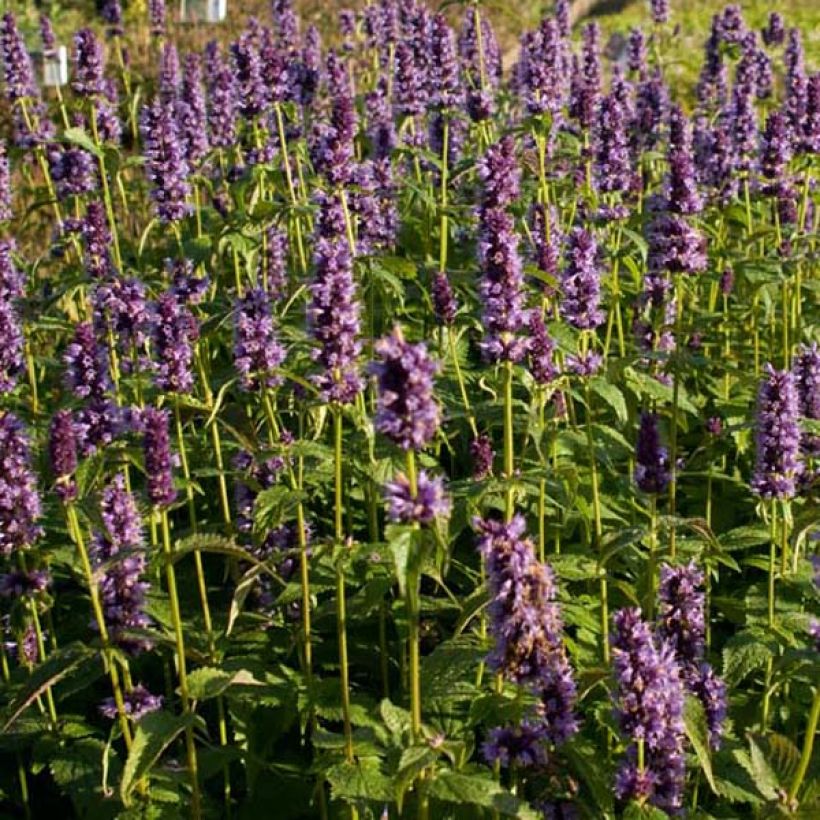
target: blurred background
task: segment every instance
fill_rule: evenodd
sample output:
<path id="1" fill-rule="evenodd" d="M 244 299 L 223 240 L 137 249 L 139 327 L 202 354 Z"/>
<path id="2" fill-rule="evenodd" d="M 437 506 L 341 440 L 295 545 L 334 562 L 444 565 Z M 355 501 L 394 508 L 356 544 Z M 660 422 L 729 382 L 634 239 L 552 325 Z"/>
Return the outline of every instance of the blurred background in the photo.
<path id="1" fill-rule="evenodd" d="M 671 21 L 663 39 L 663 55 L 670 84 L 682 84 L 687 88 L 694 87 L 711 18 L 727 4 L 716 0 L 670 0 Z M 42 11 L 49 15 L 63 44 L 70 48 L 72 33 L 82 26 L 92 25 L 104 28 L 100 12 L 106 0 L 0 0 L 0 9 L 14 11 L 34 51 L 38 48 L 37 19 Z M 263 20 L 268 17 L 271 0 L 224 0 L 226 15 L 222 23 L 180 23 L 180 12 L 183 7 L 204 6 L 209 0 L 166 0 L 174 38 L 182 48 L 201 46 L 211 39 L 228 40 L 244 27 L 249 17 L 256 16 Z M 609 57 L 617 57 L 631 28 L 638 25 L 651 26 L 648 0 L 576 0 L 572 5 L 573 21 L 576 28 L 592 18 L 601 24 Z M 816 70 L 820 64 L 820 0 L 742 0 L 739 4 L 750 27 L 761 28 L 770 12 L 776 10 L 785 16 L 788 25 L 802 28 L 807 63 Z M 535 27 L 543 15 L 552 10 L 552 2 L 530 2 L 526 0 L 485 0 L 479 4 L 489 14 L 503 48 L 505 66 L 515 63 L 519 37 L 524 30 Z M 338 36 L 338 14 L 344 9 L 358 9 L 365 4 L 360 0 L 292 0 L 304 24 L 313 23 L 321 30 L 325 44 L 333 44 Z M 147 0 L 121 0 L 132 62 L 135 69 L 151 58 L 148 46 Z M 456 23 L 470 3 L 447 0 L 429 0 L 430 7 L 443 10 Z"/>

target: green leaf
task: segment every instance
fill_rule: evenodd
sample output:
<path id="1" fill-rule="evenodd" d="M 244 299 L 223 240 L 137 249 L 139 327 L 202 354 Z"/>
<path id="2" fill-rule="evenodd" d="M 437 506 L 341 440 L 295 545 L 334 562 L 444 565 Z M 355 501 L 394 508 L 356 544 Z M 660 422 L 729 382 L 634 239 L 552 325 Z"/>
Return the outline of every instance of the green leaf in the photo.
<path id="1" fill-rule="evenodd" d="M 48 657 L 46 661 L 35 668 L 9 706 L 3 725 L 3 732 L 7 731 L 30 704 L 52 687 L 82 666 L 97 661 L 97 651 L 78 641 L 62 647 Z"/>
<path id="2" fill-rule="evenodd" d="M 393 801 L 395 792 L 393 780 L 382 773 L 379 767 L 379 761 L 373 758 L 361 758 L 352 763 L 343 762 L 330 767 L 326 773 L 326 777 L 331 787 L 331 795 L 333 799 L 387 801 Z"/>
<path id="3" fill-rule="evenodd" d="M 399 766 L 395 778 L 396 798 L 400 815 L 402 812 L 404 795 L 418 775 L 426 768 L 432 765 L 437 759 L 436 753 L 426 746 L 411 746 L 403 751 L 399 762 Z"/>
<path id="4" fill-rule="evenodd" d="M 260 563 L 255 557 L 239 546 L 231 539 L 216 535 L 199 533 L 187 537 L 176 542 L 172 556 L 170 560 L 175 563 L 188 554 L 198 551 L 225 555 L 236 559 L 254 564 Z"/>
<path id="5" fill-rule="evenodd" d="M 83 128 L 73 127 L 66 129 L 63 133 L 63 141 L 77 146 L 82 148 L 98 158 L 103 156 L 101 149 L 95 144 L 91 136 Z"/>
<path id="6" fill-rule="evenodd" d="M 686 697 L 684 708 L 684 720 L 685 730 L 694 750 L 707 781 L 714 792 L 718 792 L 714 779 L 709 741 L 709 732 L 704 707 L 698 698 L 690 695 Z"/>
<path id="7" fill-rule="evenodd" d="M 396 575 L 402 597 L 406 594 L 408 575 L 418 574 L 420 559 L 420 543 L 421 531 L 407 526 L 390 525 L 386 531 L 386 537 L 389 543 L 389 548 L 394 560 Z"/>
<path id="8" fill-rule="evenodd" d="M 237 685 L 242 686 L 265 686 L 263 682 L 256 679 L 251 671 L 243 669 L 231 673 L 212 667 L 201 667 L 190 672 L 188 676 L 188 686 L 190 697 L 199 700 L 204 700 L 217 697 L 224 693 L 229 687 Z"/>
<path id="9" fill-rule="evenodd" d="M 620 389 L 610 382 L 601 377 L 596 377 L 590 381 L 590 387 L 595 393 L 606 401 L 615 412 L 620 423 L 625 424 L 628 418 L 628 414 L 625 400 L 623 394 Z"/>
<path id="10" fill-rule="evenodd" d="M 760 640 L 747 633 L 741 633 L 730 638 L 723 650 L 723 676 L 728 687 L 735 686 L 753 671 L 763 667 L 772 656 L 772 650 Z"/>
<path id="11" fill-rule="evenodd" d="M 410 730 L 411 723 L 411 719 L 409 711 L 393 704 L 389 699 L 385 698 L 380 702 L 380 713 L 384 722 L 397 744 L 401 742 L 402 736 Z"/>
<path id="12" fill-rule="evenodd" d="M 528 804 L 501 787 L 492 777 L 490 773 L 483 774 L 467 774 L 449 771 L 442 771 L 429 786 L 429 795 L 441 801 L 456 804 L 469 804 L 493 810 L 502 816 L 520 818 L 524 820 L 536 820 L 539 816 Z"/>
<path id="13" fill-rule="evenodd" d="M 174 741 L 193 721 L 193 715 L 174 715 L 163 710 L 147 714 L 138 722 L 129 754 L 126 761 L 120 786 L 120 794 L 124 803 L 128 804 L 130 795 L 137 783 L 145 777 L 164 752 Z"/>
<path id="14" fill-rule="evenodd" d="M 771 800 L 776 799 L 781 790 L 781 784 L 776 774 L 769 764 L 765 755 L 753 737 L 749 735 L 749 755 L 748 759 L 749 771 L 757 787 L 766 798 Z"/>

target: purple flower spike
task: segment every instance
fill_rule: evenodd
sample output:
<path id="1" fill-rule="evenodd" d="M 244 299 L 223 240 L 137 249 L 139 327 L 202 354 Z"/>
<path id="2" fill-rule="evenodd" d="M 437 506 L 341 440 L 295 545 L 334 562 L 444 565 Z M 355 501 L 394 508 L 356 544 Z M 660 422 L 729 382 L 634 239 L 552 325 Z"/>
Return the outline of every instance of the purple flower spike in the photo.
<path id="1" fill-rule="evenodd" d="M 793 365 L 793 372 L 797 390 L 800 414 L 803 418 L 814 421 L 820 421 L 820 349 L 816 343 L 802 346 L 795 357 Z M 811 457 L 820 457 L 820 435 L 804 432 L 801 437 L 801 448 L 805 454 Z"/>
<path id="2" fill-rule="evenodd" d="M 169 438 L 169 421 L 167 411 L 157 409 L 153 407 L 146 407 L 141 414 L 143 429 L 143 443 L 147 481 L 147 495 L 152 504 L 158 507 L 168 507 L 176 498 L 176 492 L 174 488 L 172 471 L 173 461 Z"/>
<path id="3" fill-rule="evenodd" d="M 72 79 L 72 88 L 77 95 L 87 97 L 104 94 L 106 90 L 104 75 L 104 54 L 102 45 L 92 30 L 87 28 L 79 30 L 74 36 L 74 71 Z"/>
<path id="4" fill-rule="evenodd" d="M 191 207 L 186 200 L 190 190 L 188 180 L 189 168 L 186 160 L 173 105 L 158 99 L 143 109 L 141 120 L 141 130 L 144 142 L 147 174 L 152 183 L 151 195 L 160 219 L 164 222 L 178 221 L 190 213 Z"/>
<path id="5" fill-rule="evenodd" d="M 561 316 L 572 326 L 581 330 L 591 330 L 600 326 L 606 317 L 600 306 L 600 275 L 597 262 L 598 250 L 597 244 L 592 234 L 583 228 L 577 227 L 569 234 L 566 253 L 566 264 L 561 276 L 562 299 L 560 305 Z"/>
<path id="6" fill-rule="evenodd" d="M 206 57 L 208 68 L 206 77 L 208 96 L 207 119 L 210 142 L 215 148 L 230 149 L 236 141 L 237 97 L 238 92 L 233 71 L 223 55 L 217 43 L 211 42 L 206 49 Z"/>
<path id="7" fill-rule="evenodd" d="M 498 763 L 505 768 L 512 766 L 517 770 L 546 765 L 548 759 L 544 726 L 526 721 L 514 727 L 497 727 L 490 730 L 487 741 L 482 745 L 482 755 L 488 764 Z"/>
<path id="8" fill-rule="evenodd" d="M 0 554 L 7 557 L 15 551 L 30 547 L 42 533 L 36 522 L 42 512 L 36 477 L 32 470 L 29 441 L 22 424 L 12 413 L 6 412 L 0 418 Z"/>
<path id="9" fill-rule="evenodd" d="M 359 339 L 361 306 L 356 297 L 356 289 L 353 273 L 353 262 L 345 230 L 344 212 L 338 195 L 322 195 L 316 229 L 316 240 L 314 248 L 314 279 L 310 286 L 311 297 L 308 309 L 309 330 L 316 344 L 311 357 L 322 366 L 322 372 L 312 378 L 326 401 L 348 404 L 354 401 L 364 384 L 356 361 L 362 347 Z"/>
<path id="10" fill-rule="evenodd" d="M 799 458 L 800 432 L 798 421 L 799 413 L 799 399 L 794 375 L 787 371 L 778 371 L 768 364 L 764 367 L 764 375 L 759 387 L 756 426 L 756 462 L 751 484 L 753 492 L 765 499 L 787 499 L 793 497 L 796 491 L 796 482 L 803 470 Z"/>
<path id="11" fill-rule="evenodd" d="M 11 170 L 5 141 L 0 139 L 0 223 L 11 220 L 13 216 L 12 203 L 11 178 Z"/>
<path id="12" fill-rule="evenodd" d="M 514 230 L 514 220 L 506 209 L 520 194 L 520 174 L 512 138 L 508 136 L 489 148 L 478 164 L 478 174 L 484 188 L 479 213 L 479 229 L 478 254 L 482 277 L 479 289 L 483 304 L 483 321 L 485 336 L 481 344 L 482 352 L 489 361 L 520 361 L 527 353 L 528 340 L 522 334 L 528 319 L 524 304 L 524 283 L 521 259 L 518 250 L 518 238 Z"/>
<path id="13" fill-rule="evenodd" d="M 768 18 L 766 27 L 761 32 L 764 43 L 768 46 L 782 45 L 785 41 L 786 33 L 783 18 L 778 12 L 771 12 Z"/>
<path id="14" fill-rule="evenodd" d="M 659 25 L 666 24 L 669 20 L 669 5 L 668 0 L 650 0 L 650 10 L 653 22 Z"/>
<path id="15" fill-rule="evenodd" d="M 77 486 L 73 476 L 77 468 L 77 442 L 73 416 L 71 410 L 59 410 L 53 416 L 50 429 L 49 444 L 49 450 L 52 471 L 56 479 L 56 492 L 63 504 L 75 500 L 77 493 Z"/>
<path id="16" fill-rule="evenodd" d="M 626 130 L 626 113 L 622 104 L 615 94 L 609 94 L 602 98 L 598 107 L 593 136 L 594 148 L 594 179 L 597 190 L 602 193 L 626 192 L 631 188 L 634 176 L 628 146 Z"/>
<path id="17" fill-rule="evenodd" d="M 193 347 L 199 336 L 199 328 L 196 319 L 174 292 L 169 291 L 160 295 L 153 308 L 152 327 L 153 350 L 156 360 L 156 370 L 155 381 L 160 390 L 175 393 L 190 393 L 193 388 L 194 380 L 192 367 L 194 354 Z"/>
<path id="18" fill-rule="evenodd" d="M 578 727 L 574 712 L 576 689 L 562 640 L 563 628 L 554 575 L 550 567 L 535 560 L 532 542 L 524 537 L 525 520 L 517 514 L 508 524 L 489 519 L 474 521 L 479 533 L 478 546 L 484 558 L 492 597 L 489 612 L 495 645 L 487 659 L 488 665 L 508 680 L 529 688 L 539 699 L 534 712 L 543 728 L 544 738 L 557 745 L 561 744 L 577 731 Z"/>
<path id="19" fill-rule="evenodd" d="M 281 230 L 275 226 L 270 226 L 265 233 L 265 240 L 264 259 L 260 263 L 260 267 L 264 266 L 259 276 L 266 275 L 267 290 L 271 299 L 278 300 L 285 296 L 288 288 L 287 267 L 289 244 L 287 232 Z"/>
<path id="20" fill-rule="evenodd" d="M 163 701 L 162 695 L 153 695 L 143 684 L 137 684 L 132 690 L 124 694 L 124 710 L 127 717 L 136 723 L 147 714 L 161 709 Z M 118 710 L 113 697 L 104 700 L 99 707 L 100 713 L 112 721 L 118 717 Z"/>
<path id="21" fill-rule="evenodd" d="M 656 414 L 644 412 L 641 416 L 636 452 L 635 482 L 640 490 L 647 493 L 656 494 L 664 492 L 671 479 L 670 466 L 668 452 L 661 444 L 658 428 L 658 420 Z"/>
<path id="22" fill-rule="evenodd" d="M 445 519 L 449 517 L 452 503 L 446 493 L 443 478 L 439 476 L 431 476 L 424 470 L 419 470 L 417 477 L 417 487 L 414 495 L 408 479 L 404 474 L 398 474 L 395 479 L 386 483 L 384 489 L 385 499 L 388 506 L 387 518 L 393 523 L 429 525 L 437 519 Z"/>
<path id="23" fill-rule="evenodd" d="M 160 38 L 164 37 L 166 33 L 167 13 L 165 0 L 148 0 L 148 12 L 151 37 Z"/>
<path id="24" fill-rule="evenodd" d="M 43 57 L 46 59 L 52 59 L 56 57 L 57 51 L 57 47 L 56 36 L 50 19 L 48 15 L 43 13 L 39 17 L 40 38 L 43 50 Z"/>
<path id="25" fill-rule="evenodd" d="M 260 386 L 273 387 L 281 383 L 283 379 L 276 372 L 285 359 L 286 351 L 277 338 L 271 307 L 270 296 L 260 288 L 249 290 L 238 302 L 235 311 L 235 334 L 234 357 L 235 365 L 242 378 L 242 387 L 247 390 L 253 390 Z"/>
<path id="26" fill-rule="evenodd" d="M 631 742 L 616 781 L 616 795 L 622 800 L 643 799 L 668 812 L 675 813 L 681 808 L 685 775 L 683 708 L 684 694 L 680 671 L 671 645 L 655 641 L 650 627 L 641 617 L 641 609 L 622 609 L 614 615 L 612 640 L 614 669 L 617 686 L 616 710 L 622 732 Z M 637 768 L 639 741 L 644 744 L 644 771 Z"/>
<path id="27" fill-rule="evenodd" d="M 440 324 L 450 326 L 454 323 L 458 306 L 453 290 L 446 272 L 440 271 L 435 274 L 432 285 L 432 298 L 436 319 Z"/>
<path id="28" fill-rule="evenodd" d="M 39 93 L 34 76 L 34 71 L 30 55 L 18 30 L 15 17 L 10 11 L 3 15 L 0 25 L 0 50 L 2 54 L 6 96 L 10 102 L 26 99 L 39 100 Z"/>
<path id="29" fill-rule="evenodd" d="M 555 344 L 548 331 L 540 311 L 533 311 L 530 316 L 529 326 L 530 336 L 529 354 L 530 360 L 530 370 L 535 381 L 540 385 L 546 385 L 558 378 L 560 372 L 554 360 L 555 350 Z"/>
<path id="30" fill-rule="evenodd" d="M 392 334 L 381 339 L 375 344 L 375 351 L 380 360 L 371 364 L 371 372 L 377 377 L 379 400 L 375 423 L 376 429 L 405 450 L 421 450 L 435 437 L 441 422 L 441 410 L 434 397 L 434 377 L 439 367 L 429 356 L 424 343 L 411 344 L 406 342 L 398 325 Z"/>
<path id="31" fill-rule="evenodd" d="M 711 666 L 704 662 L 705 648 L 705 596 L 703 591 L 704 575 L 693 561 L 687 565 L 674 567 L 667 565 L 661 567 L 660 576 L 658 618 L 658 633 L 674 650 L 686 688 L 702 701 L 710 732 L 710 743 L 714 749 L 719 748 L 726 711 L 725 684 L 714 672 Z"/>
<path id="32" fill-rule="evenodd" d="M 470 453 L 473 465 L 472 474 L 472 478 L 477 481 L 480 481 L 492 474 L 493 463 L 495 455 L 490 437 L 485 434 L 479 434 L 476 438 L 472 439 L 470 445 Z"/>
<path id="33" fill-rule="evenodd" d="M 202 66 L 199 56 L 195 54 L 189 54 L 185 56 L 180 99 L 177 106 L 180 136 L 183 142 L 185 158 L 190 165 L 198 165 L 206 155 L 209 149 L 206 106 L 203 87 Z"/>
<path id="34" fill-rule="evenodd" d="M 76 326 L 72 342 L 68 345 L 64 357 L 67 387 L 80 399 L 101 399 L 112 389 L 107 355 L 103 347 L 99 344 L 92 323 L 82 323 Z"/>
<path id="35" fill-rule="evenodd" d="M 134 498 L 126 489 L 122 475 L 117 475 L 112 483 L 103 490 L 101 504 L 102 531 L 95 533 L 90 556 L 95 567 L 105 566 L 100 583 L 101 600 L 106 627 L 112 641 L 133 656 L 151 648 L 151 642 L 141 637 L 128 635 L 129 631 L 145 630 L 153 624 L 145 610 L 145 596 L 151 585 L 141 579 L 146 565 L 142 524 Z M 123 552 L 128 553 L 117 561 L 117 556 Z"/>

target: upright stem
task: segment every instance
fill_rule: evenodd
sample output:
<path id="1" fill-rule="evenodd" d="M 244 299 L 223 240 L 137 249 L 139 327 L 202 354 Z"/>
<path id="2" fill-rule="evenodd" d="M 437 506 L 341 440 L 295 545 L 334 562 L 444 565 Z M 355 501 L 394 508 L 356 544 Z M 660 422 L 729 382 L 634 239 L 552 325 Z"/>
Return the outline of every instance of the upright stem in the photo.
<path id="1" fill-rule="evenodd" d="M 669 485 L 669 515 L 674 518 L 676 512 L 677 478 L 678 409 L 680 389 L 680 358 L 683 342 L 681 335 L 681 320 L 682 308 L 679 282 L 675 281 L 676 303 L 675 326 L 675 344 L 673 384 L 672 413 L 670 435 L 670 453 L 671 479 Z M 670 558 L 675 560 L 677 547 L 676 540 L 676 527 L 673 520 L 670 527 Z"/>
<path id="2" fill-rule="evenodd" d="M 650 523 L 649 528 L 649 550 L 648 573 L 648 590 L 646 607 L 647 617 L 651 619 L 654 615 L 657 565 L 657 495 L 651 492 L 649 502 Z"/>
<path id="3" fill-rule="evenodd" d="M 442 140 L 442 163 L 440 189 L 440 245 L 439 268 L 441 272 L 446 271 L 448 250 L 448 216 L 446 210 L 448 202 L 448 168 L 449 146 L 449 118 L 444 112 L 440 115 L 444 118 Z"/>
<path id="4" fill-rule="evenodd" d="M 512 520 L 514 513 L 515 494 L 513 485 L 514 475 L 514 440 L 513 417 L 513 367 L 512 362 L 508 361 L 504 365 L 504 476 L 507 483 L 506 497 L 505 516 L 507 522 Z"/>
<path id="5" fill-rule="evenodd" d="M 811 711 L 808 720 L 800 760 L 788 792 L 789 801 L 795 801 L 812 759 L 813 746 L 820 716 L 820 688 L 814 691 Z"/>
<path id="6" fill-rule="evenodd" d="M 407 609 L 409 640 L 411 703 L 411 726 L 413 741 L 417 741 L 421 733 L 421 706 L 420 673 L 419 622 L 418 591 L 418 580 L 414 573 L 412 580 L 408 578 L 407 589 Z M 409 449 L 406 456 L 407 472 L 411 496 L 416 497 L 418 489 L 417 474 L 414 451 Z"/>
<path id="7" fill-rule="evenodd" d="M 126 748 L 130 751 L 132 738 L 115 660 L 111 651 L 110 641 L 99 596 L 99 592 L 83 537 L 76 510 L 73 503 L 68 503 L 65 510 L 69 531 L 77 549 L 89 591 L 94 615 L 100 635 L 107 669 L 110 678 L 115 705 Z"/>
<path id="8" fill-rule="evenodd" d="M 598 474 L 593 431 L 593 419 L 590 387 L 587 379 L 585 383 L 585 396 L 587 408 L 586 417 L 586 429 L 588 453 L 589 453 L 594 525 L 593 538 L 593 549 L 600 559 L 602 551 L 602 528 L 601 507 L 598 480 Z M 608 587 L 605 566 L 599 566 L 601 607 L 600 606 L 601 653 L 604 664 L 608 664 L 610 655 L 609 644 Z"/>
<path id="9" fill-rule="evenodd" d="M 188 684 L 184 637 L 172 550 L 168 514 L 164 507 L 157 510 L 160 520 L 165 567 L 172 623 L 174 629 L 175 637 L 180 695 L 184 715 L 189 718 L 185 731 L 186 750 L 190 781 L 192 790 L 191 813 L 194 820 L 198 820 L 202 817 L 201 800 L 198 776 L 197 754 L 191 717 L 193 717 L 188 690 Z"/>
<path id="10" fill-rule="evenodd" d="M 336 573 L 337 587 L 336 592 L 337 626 L 340 666 L 342 707 L 345 743 L 345 753 L 347 761 L 353 763 L 354 757 L 350 708 L 349 672 L 346 627 L 346 614 L 344 561 L 341 557 L 337 562 Z M 334 516 L 336 548 L 344 549 L 343 502 L 343 419 L 341 407 L 334 409 L 334 459 L 335 493 Z"/>

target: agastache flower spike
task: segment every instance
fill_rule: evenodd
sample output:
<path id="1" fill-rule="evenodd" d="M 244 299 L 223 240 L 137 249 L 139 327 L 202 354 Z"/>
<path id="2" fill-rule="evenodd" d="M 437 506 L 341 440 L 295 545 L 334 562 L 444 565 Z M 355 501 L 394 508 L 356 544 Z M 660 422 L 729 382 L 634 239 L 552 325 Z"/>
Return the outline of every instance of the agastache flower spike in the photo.
<path id="1" fill-rule="evenodd" d="M 255 288 L 248 291 L 237 303 L 234 324 L 235 334 L 234 357 L 235 365 L 242 378 L 243 389 L 250 390 L 260 387 L 273 387 L 281 383 L 282 379 L 276 372 L 285 359 L 286 351 L 277 338 L 271 307 L 270 296 L 260 288 Z"/>
<path id="2" fill-rule="evenodd" d="M 561 374 L 554 361 L 555 349 L 555 344 L 548 331 L 540 311 L 535 310 L 531 312 L 529 324 L 530 338 L 529 354 L 530 372 L 538 385 L 545 385 L 554 381 Z"/>
<path id="3" fill-rule="evenodd" d="M 66 382 L 68 387 L 78 398 L 85 399 L 101 399 L 112 387 L 107 357 L 105 351 L 98 342 L 92 323 L 81 323 L 75 327 L 73 339 L 66 349 L 64 360 L 66 368 Z"/>
<path id="4" fill-rule="evenodd" d="M 602 193 L 627 192 L 631 187 L 633 175 L 627 141 L 625 112 L 622 105 L 613 93 L 603 97 L 598 108 L 593 137 L 594 147 L 594 181 L 597 190 Z"/>
<path id="5" fill-rule="evenodd" d="M 151 37 L 160 38 L 165 37 L 166 31 L 166 18 L 167 16 L 165 0 L 148 0 L 148 12 Z"/>
<path id="6" fill-rule="evenodd" d="M 524 305 L 524 284 L 521 259 L 518 250 L 518 238 L 514 230 L 514 221 L 506 209 L 518 197 L 520 189 L 520 175 L 512 137 L 508 136 L 489 148 L 478 164 L 478 174 L 483 186 L 482 198 L 479 210 L 479 232 L 478 253 L 482 274 L 479 290 L 483 303 L 483 321 L 485 337 L 481 344 L 482 352 L 489 361 L 520 361 L 527 352 L 527 339 L 521 335 L 528 318 Z"/>
<path id="7" fill-rule="evenodd" d="M 516 515 L 508 524 L 489 519 L 474 521 L 479 533 L 478 546 L 484 558 L 492 597 L 489 609 L 492 633 L 496 644 L 487 659 L 488 665 L 507 679 L 532 690 L 539 698 L 534 714 L 543 726 L 544 738 L 559 745 L 578 730 L 574 710 L 576 691 L 562 641 L 563 626 L 559 607 L 556 601 L 556 587 L 554 574 L 549 566 L 536 560 L 532 542 L 524 536 L 526 524 L 522 516 Z"/>
<path id="8" fill-rule="evenodd" d="M 95 567 L 106 566 L 100 581 L 100 594 L 106 628 L 112 641 L 133 656 L 152 648 L 151 641 L 125 634 L 130 630 L 143 630 L 151 626 L 152 621 L 145 611 L 145 596 L 151 584 L 140 580 L 145 570 L 144 542 L 140 517 L 133 497 L 126 489 L 122 474 L 103 490 L 101 505 L 102 532 L 95 533 L 90 556 Z M 117 561 L 120 552 L 129 553 Z"/>
<path id="9" fill-rule="evenodd" d="M 391 335 L 383 337 L 374 346 L 379 360 L 371 365 L 370 372 L 377 377 L 378 391 L 378 407 L 375 422 L 376 429 L 405 450 L 420 450 L 433 440 L 441 423 L 441 409 L 434 397 L 434 377 L 439 367 L 429 356 L 424 342 L 413 344 L 406 342 L 398 325 Z"/>
<path id="10" fill-rule="evenodd" d="M 30 55 L 18 30 L 15 17 L 10 11 L 3 15 L 0 25 L 0 51 L 2 51 L 6 97 L 11 103 L 26 98 L 39 100 L 39 93 L 34 76 L 34 71 Z"/>
<path id="11" fill-rule="evenodd" d="M 799 411 L 803 418 L 814 421 L 820 421 L 820 350 L 816 342 L 809 345 L 802 345 L 794 359 L 793 370 L 798 396 Z M 820 436 L 805 431 L 801 438 L 801 448 L 809 456 L 820 457 Z"/>
<path id="12" fill-rule="evenodd" d="M 56 480 L 56 492 L 63 504 L 74 500 L 77 495 L 77 487 L 74 475 L 77 468 L 77 447 L 76 432 L 72 412 L 68 410 L 58 410 L 52 418 L 49 439 L 49 451 L 52 470 Z"/>
<path id="13" fill-rule="evenodd" d="M 636 452 L 635 483 L 642 492 L 657 494 L 664 492 L 671 479 L 670 466 L 668 452 L 661 444 L 658 428 L 658 420 L 656 414 L 644 412 L 641 416 Z"/>
<path id="14" fill-rule="evenodd" d="M 236 141 L 237 91 L 234 74 L 224 57 L 218 44 L 213 41 L 206 49 L 206 56 L 208 67 L 206 78 L 208 85 L 208 110 L 207 119 L 210 142 L 215 148 L 230 149 Z"/>
<path id="15" fill-rule="evenodd" d="M 15 551 L 30 547 L 41 534 L 41 529 L 36 523 L 41 514 L 41 506 L 36 477 L 32 469 L 29 440 L 21 421 L 10 412 L 5 412 L 0 418 L 0 554 L 7 557 Z"/>
<path id="16" fill-rule="evenodd" d="M 682 678 L 687 688 L 702 701 L 710 733 L 710 743 L 715 750 L 719 747 L 727 708 L 725 684 L 708 663 L 704 663 L 705 647 L 705 598 L 703 590 L 704 576 L 693 561 L 687 565 L 674 567 L 667 565 L 662 566 L 660 572 L 658 619 L 658 635 L 672 646 L 682 672 Z"/>
<path id="17" fill-rule="evenodd" d="M 185 56 L 180 99 L 177 107 L 180 124 L 180 133 L 184 146 L 185 157 L 190 164 L 195 165 L 206 156 L 209 146 L 208 139 L 206 107 L 202 82 L 202 65 L 198 55 L 192 53 Z"/>
<path id="18" fill-rule="evenodd" d="M 271 299 L 278 300 L 284 297 L 287 292 L 287 265 L 289 242 L 287 232 L 281 230 L 274 225 L 266 229 L 265 236 L 264 262 L 260 262 L 260 268 L 264 265 L 264 269 L 260 273 L 260 279 L 263 273 L 266 277 L 267 291 Z"/>
<path id="19" fill-rule="evenodd" d="M 794 496 L 796 489 L 796 481 L 803 469 L 799 457 L 800 431 L 798 422 L 799 412 L 799 399 L 794 375 L 787 371 L 779 371 L 766 363 L 758 394 L 756 429 L 756 462 L 751 484 L 753 492 L 765 499 L 788 499 Z"/>
<path id="20" fill-rule="evenodd" d="M 414 496 L 408 477 L 400 473 L 393 480 L 386 483 L 384 489 L 385 499 L 388 505 L 387 516 L 392 523 L 429 525 L 437 519 L 448 518 L 451 510 L 451 502 L 445 490 L 443 477 L 430 475 L 423 469 L 418 472 L 416 479 L 416 491 Z"/>
<path id="21" fill-rule="evenodd" d="M 345 230 L 344 214 L 339 196 L 322 194 L 317 222 L 314 255 L 315 274 L 310 287 L 311 297 L 308 309 L 309 330 L 316 344 L 311 357 L 322 366 L 322 372 L 313 378 L 326 400 L 346 404 L 353 402 L 363 386 L 356 360 L 361 349 L 359 337 L 361 307 L 356 295 L 352 258 Z"/>
<path id="22" fill-rule="evenodd" d="M 11 176 L 10 165 L 5 141 L 0 138 L 0 223 L 11 220 L 13 214 L 12 205 Z"/>
<path id="23" fill-rule="evenodd" d="M 87 28 L 79 30 L 74 36 L 74 71 L 72 81 L 72 88 L 77 95 L 84 97 L 104 94 L 106 90 L 104 75 L 104 58 L 103 47 L 92 30 Z"/>
<path id="24" fill-rule="evenodd" d="M 153 350 L 156 360 L 156 384 L 161 390 L 176 393 L 190 393 L 193 388 L 194 378 L 192 369 L 193 359 L 193 346 L 199 336 L 199 328 L 195 317 L 173 292 L 167 291 L 159 296 L 154 306 L 152 321 L 152 332 Z"/>
<path id="25" fill-rule="evenodd" d="M 141 123 L 147 173 L 152 183 L 151 196 L 155 203 L 158 215 L 163 222 L 173 222 L 181 219 L 190 213 L 191 207 L 186 200 L 190 190 L 188 179 L 189 168 L 185 158 L 173 106 L 158 99 L 143 109 Z"/>
<path id="26" fill-rule="evenodd" d="M 146 715 L 162 708 L 163 700 L 162 695 L 154 695 L 142 684 L 137 684 L 131 690 L 123 695 L 125 713 L 129 720 L 137 722 Z M 105 699 L 100 705 L 99 710 L 102 715 L 112 720 L 116 719 L 119 713 L 114 698 L 110 697 Z"/>
<path id="27" fill-rule="evenodd" d="M 57 53 L 57 45 L 55 33 L 50 19 L 48 15 L 43 13 L 39 17 L 40 38 L 43 50 L 43 57 L 46 59 L 53 59 Z"/>
<path id="28" fill-rule="evenodd" d="M 615 793 L 621 799 L 649 800 L 652 804 L 669 812 L 676 812 L 681 806 L 685 776 L 683 705 L 684 695 L 680 672 L 672 647 L 665 643 L 656 643 L 649 625 L 641 617 L 641 609 L 622 609 L 614 615 L 612 640 L 614 672 L 618 688 L 616 710 L 622 732 L 630 739 L 631 744 L 616 780 Z M 638 744 L 643 744 L 643 768 L 639 767 Z"/>
<path id="29" fill-rule="evenodd" d="M 166 507 L 173 503 L 177 495 L 173 485 L 172 465 L 173 461 L 169 438 L 169 421 L 167 411 L 157 409 L 153 407 L 146 407 L 141 414 L 143 429 L 143 443 L 147 481 L 147 494 L 151 503 L 158 507 Z"/>
<path id="30" fill-rule="evenodd" d="M 3 340 L 3 345 L 0 349 L 0 394 L 13 390 L 17 383 L 17 377 L 24 371 L 24 340 L 22 324 L 15 303 L 23 294 L 23 280 L 12 259 L 13 242 L 6 240 L 0 240 L 0 336 Z"/>
<path id="31" fill-rule="evenodd" d="M 561 275 L 562 298 L 560 305 L 561 316 L 572 326 L 581 330 L 593 330 L 603 323 L 605 316 L 600 307 L 600 276 L 597 260 L 598 250 L 596 241 L 590 232 L 577 226 L 570 233 L 567 242 L 566 263 Z"/>

